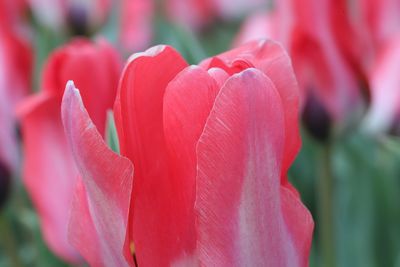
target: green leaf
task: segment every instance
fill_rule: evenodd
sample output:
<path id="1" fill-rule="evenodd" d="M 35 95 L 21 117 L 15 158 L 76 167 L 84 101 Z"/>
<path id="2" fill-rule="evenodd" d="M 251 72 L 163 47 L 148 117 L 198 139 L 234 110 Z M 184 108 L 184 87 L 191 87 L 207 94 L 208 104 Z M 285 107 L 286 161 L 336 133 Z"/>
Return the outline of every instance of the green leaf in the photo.
<path id="1" fill-rule="evenodd" d="M 115 152 L 119 154 L 120 152 L 119 145 L 119 141 L 117 132 L 114 119 L 113 113 L 110 109 L 107 113 L 106 130 L 106 141 L 110 148 Z"/>

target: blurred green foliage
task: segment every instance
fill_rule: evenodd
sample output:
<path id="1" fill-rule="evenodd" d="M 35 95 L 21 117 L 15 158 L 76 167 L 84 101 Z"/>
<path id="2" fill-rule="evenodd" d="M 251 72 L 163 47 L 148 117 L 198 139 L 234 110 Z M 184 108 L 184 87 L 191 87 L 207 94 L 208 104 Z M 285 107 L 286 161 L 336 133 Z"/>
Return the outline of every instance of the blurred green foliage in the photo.
<path id="1" fill-rule="evenodd" d="M 22 185 L 19 177 L 15 177 L 10 199 L 4 209 L 0 211 L 0 267 L 6 267 L 10 266 L 19 267 L 27 266 L 38 267 L 68 266 L 53 255 L 48 249 L 42 237 L 37 215 L 30 202 L 27 194 Z"/>
<path id="2" fill-rule="evenodd" d="M 336 140 L 331 144 L 332 148 L 330 157 L 332 169 L 333 183 L 333 213 L 334 249 L 336 265 L 345 267 L 358 266 L 400 266 L 400 140 L 395 137 L 372 138 L 357 132 L 353 132 Z M 290 172 L 291 179 L 300 192 L 303 200 L 312 213 L 316 224 L 311 257 L 311 266 L 321 266 L 320 252 L 320 220 L 318 209 L 319 199 L 316 190 L 319 177 L 319 169 L 322 163 L 320 152 L 324 145 L 314 141 L 303 131 L 303 147 Z"/>

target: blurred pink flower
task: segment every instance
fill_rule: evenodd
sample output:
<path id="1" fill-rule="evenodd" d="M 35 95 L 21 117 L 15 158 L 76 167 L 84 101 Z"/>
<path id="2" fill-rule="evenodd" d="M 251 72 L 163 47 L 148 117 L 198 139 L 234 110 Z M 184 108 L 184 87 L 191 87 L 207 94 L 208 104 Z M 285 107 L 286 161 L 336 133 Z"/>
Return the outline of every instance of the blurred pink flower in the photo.
<path id="1" fill-rule="evenodd" d="M 362 101 L 358 81 L 358 73 L 343 53 L 335 34 L 341 24 L 337 23 L 336 11 L 338 2 L 329 0 L 283 0 L 276 2 L 275 8 L 263 15 L 259 13 L 247 20 L 237 38 L 235 44 L 240 44 L 252 39 L 263 37 L 278 40 L 285 46 L 292 58 L 295 71 L 304 98 L 312 93 L 321 101 L 333 119 L 337 121 L 343 120 L 355 111 Z M 343 26 L 340 33 L 344 35 L 349 31 Z"/>
<path id="2" fill-rule="evenodd" d="M 61 120 L 61 101 L 64 87 L 68 80 L 73 79 L 82 89 L 82 95 L 91 117 L 100 132 L 105 133 L 106 110 L 111 108 L 115 97 L 121 65 L 117 53 L 105 40 L 100 40 L 94 43 L 85 39 L 76 39 L 51 53 L 43 72 L 42 90 L 37 94 L 25 100 L 19 107 L 19 115 L 21 122 L 24 146 L 24 152 L 23 181 L 38 213 L 44 238 L 52 251 L 57 255 L 67 261 L 72 262 L 80 261 L 80 256 L 67 241 L 67 229 L 73 190 L 77 180 L 78 172 L 66 140 Z"/>
<path id="3" fill-rule="evenodd" d="M 3 25 L 7 25 L 12 28 L 18 27 L 22 26 L 20 25 L 23 21 L 25 16 L 27 15 L 28 7 L 26 0 L 2 0 L 4 1 L 0 1 L 0 23 Z"/>
<path id="4" fill-rule="evenodd" d="M 32 50 L 23 23 L 22 15 L 24 11 L 23 6 L 20 1 L 1 1 L 0 6 L 0 126 L 0 164 L 7 168 L 10 173 L 16 171 L 18 166 L 18 150 L 16 132 L 16 124 L 15 107 L 20 100 L 30 92 L 33 57 Z"/>
<path id="5" fill-rule="evenodd" d="M 216 15 L 215 8 L 213 1 L 207 0 L 189 0 L 185 1 L 181 0 L 167 0 L 164 2 L 165 8 L 170 19 L 175 22 L 180 23 L 185 26 L 189 28 L 195 29 L 205 25 L 209 24 Z"/>
<path id="6" fill-rule="evenodd" d="M 396 0 L 356 0 L 350 5 L 342 4 L 341 14 L 344 15 L 336 21 L 348 21 L 349 34 L 342 34 L 338 28 L 336 35 L 341 45 L 344 52 L 358 70 L 370 90 L 370 106 L 363 125 L 365 130 L 371 133 L 378 133 L 387 131 L 393 128 L 400 129 L 399 113 L 400 101 L 400 85 L 397 72 L 399 66 L 397 62 L 399 60 L 400 12 L 400 1 Z"/>
<path id="7" fill-rule="evenodd" d="M 363 124 L 364 128 L 367 132 L 376 134 L 391 130 L 400 135 L 400 82 L 398 73 L 400 56 L 400 1 L 396 0 L 357 0 L 349 10 L 356 14 L 350 14 L 353 24 L 354 32 L 357 33 L 364 47 L 360 46 L 357 47 L 359 54 L 358 58 L 362 65 L 364 73 L 369 85 L 371 100 L 371 104 Z"/>
<path id="8" fill-rule="evenodd" d="M 355 18 L 359 20 L 359 24 L 358 30 L 365 31 L 373 43 L 376 50 L 399 33 L 400 27 L 400 1 L 396 0 L 357 0 L 353 6 L 354 12 L 359 12 Z M 365 28 L 361 28 L 363 24 Z"/>
<path id="9" fill-rule="evenodd" d="M 386 47 L 380 50 L 375 63 L 368 76 L 369 78 L 371 94 L 371 105 L 369 109 L 364 122 L 364 126 L 367 131 L 371 133 L 378 133 L 383 131 L 392 130 L 399 135 L 400 133 L 400 74 L 400 35 L 386 44 Z"/>
<path id="10" fill-rule="evenodd" d="M 154 8 L 154 4 L 152 0 L 121 0 L 121 13 L 120 22 L 119 41 L 122 45 L 125 50 L 130 51 L 137 51 L 144 48 L 150 44 L 152 38 L 153 24 Z"/>

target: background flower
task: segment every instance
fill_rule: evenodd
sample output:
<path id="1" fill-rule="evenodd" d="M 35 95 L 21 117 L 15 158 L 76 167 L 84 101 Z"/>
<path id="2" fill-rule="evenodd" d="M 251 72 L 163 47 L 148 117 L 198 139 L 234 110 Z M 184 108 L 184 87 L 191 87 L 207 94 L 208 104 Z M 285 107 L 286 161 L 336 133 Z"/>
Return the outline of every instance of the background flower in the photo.
<path id="1" fill-rule="evenodd" d="M 43 75 L 43 89 L 37 94 L 24 101 L 19 108 L 19 116 L 21 120 L 25 157 L 23 169 L 23 179 L 26 187 L 38 212 L 45 240 L 56 254 L 67 261 L 75 262 L 79 261 L 80 257 L 67 240 L 67 228 L 73 191 L 77 180 L 78 173 L 65 137 L 61 120 L 61 101 L 63 90 L 63 86 L 69 78 L 73 78 L 82 88 L 82 95 L 93 120 L 100 131 L 105 135 L 106 111 L 111 107 L 116 93 L 118 77 L 120 69 L 119 57 L 111 46 L 105 40 L 100 40 L 95 43 L 85 39 L 76 39 L 52 53 L 47 62 Z"/>

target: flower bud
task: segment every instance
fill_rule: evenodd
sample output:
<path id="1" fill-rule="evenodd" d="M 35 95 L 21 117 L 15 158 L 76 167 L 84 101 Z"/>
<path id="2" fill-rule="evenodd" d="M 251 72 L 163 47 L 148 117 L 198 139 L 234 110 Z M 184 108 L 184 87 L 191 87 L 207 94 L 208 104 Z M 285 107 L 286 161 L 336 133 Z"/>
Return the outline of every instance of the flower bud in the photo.
<path id="1" fill-rule="evenodd" d="M 320 142 L 324 142 L 328 140 L 330 135 L 331 127 L 331 118 L 328 112 L 314 93 L 310 93 L 307 98 L 303 112 L 302 119 L 305 127 L 312 136 Z"/>

